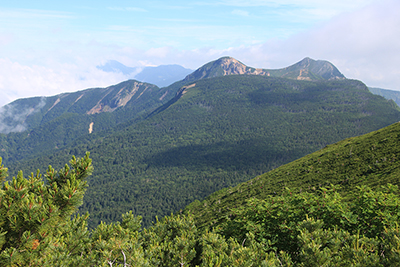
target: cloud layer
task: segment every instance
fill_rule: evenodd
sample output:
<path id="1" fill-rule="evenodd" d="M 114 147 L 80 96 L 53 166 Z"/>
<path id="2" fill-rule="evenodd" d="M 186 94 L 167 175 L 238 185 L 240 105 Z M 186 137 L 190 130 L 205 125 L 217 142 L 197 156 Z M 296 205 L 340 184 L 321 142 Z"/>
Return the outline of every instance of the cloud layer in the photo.
<path id="1" fill-rule="evenodd" d="M 397 34 L 400 27 L 400 2 L 396 0 L 367 1 L 369 0 L 324 2 L 313 0 L 293 1 L 289 0 L 281 1 L 221 1 L 214 2 L 199 2 L 177 6 L 159 4 L 156 8 L 170 11 L 173 17 L 151 17 L 154 11 L 147 6 L 127 7 L 104 7 L 110 12 L 115 12 L 116 19 L 120 13 L 131 13 L 133 23 L 129 24 L 117 23 L 118 19 L 100 26 L 94 25 L 94 32 L 71 32 L 78 29 L 68 24 L 76 18 L 73 12 L 65 12 L 35 11 L 27 21 L 21 20 L 14 32 L 0 27 L 0 106 L 18 98 L 36 96 L 45 96 L 95 87 L 102 87 L 117 83 L 129 78 L 119 73 L 105 73 L 95 67 L 109 60 L 116 60 L 130 67 L 151 66 L 166 64 L 179 64 L 188 68 L 195 69 L 208 62 L 227 55 L 232 56 L 250 66 L 264 68 L 278 68 L 285 67 L 307 57 L 327 60 L 335 64 L 346 77 L 361 80 L 370 86 L 400 90 L 400 39 Z M 196 10 L 203 11 L 219 5 L 218 13 L 209 16 L 207 22 L 190 16 Z M 26 10 L 17 12 L 3 13 L 7 18 L 0 19 L 1 23 L 14 18 L 19 20 Z M 222 24 L 215 19 L 217 15 L 229 21 L 244 21 L 236 25 Z M 305 17 L 314 14 L 311 21 L 319 21 L 303 30 Z M 268 23 L 263 27 L 255 28 L 254 24 L 261 22 L 261 15 L 265 16 Z M 282 20 L 291 16 L 291 24 L 284 25 L 280 20 L 274 24 L 275 19 Z M 32 18 L 35 30 L 23 27 L 22 23 L 29 23 Z M 137 16 L 145 16 L 142 28 L 137 25 Z M 24 36 L 29 42 L 21 41 Z M 320 20 L 325 16 L 330 20 Z M 22 33 L 18 31 L 18 27 L 22 27 Z"/>

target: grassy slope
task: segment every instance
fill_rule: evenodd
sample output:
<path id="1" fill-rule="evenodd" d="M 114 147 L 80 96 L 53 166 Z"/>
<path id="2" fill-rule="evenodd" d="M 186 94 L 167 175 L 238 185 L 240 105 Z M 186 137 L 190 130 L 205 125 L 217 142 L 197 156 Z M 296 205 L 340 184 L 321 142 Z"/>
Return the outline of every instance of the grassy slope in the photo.
<path id="1" fill-rule="evenodd" d="M 340 184 L 343 193 L 349 192 L 359 185 L 367 185 L 373 188 L 389 183 L 400 185 L 400 123 L 396 123 L 380 130 L 356 137 L 346 139 L 335 144 L 326 146 L 325 148 L 280 167 L 237 186 L 216 192 L 201 202 L 197 201 L 186 207 L 185 212 L 194 213 L 198 226 L 202 227 L 219 224 L 229 212 L 230 208 L 240 206 L 248 199 L 253 197 L 262 198 L 268 195 L 278 194 L 286 187 L 297 190 L 309 190 L 315 187 L 331 184 Z"/>

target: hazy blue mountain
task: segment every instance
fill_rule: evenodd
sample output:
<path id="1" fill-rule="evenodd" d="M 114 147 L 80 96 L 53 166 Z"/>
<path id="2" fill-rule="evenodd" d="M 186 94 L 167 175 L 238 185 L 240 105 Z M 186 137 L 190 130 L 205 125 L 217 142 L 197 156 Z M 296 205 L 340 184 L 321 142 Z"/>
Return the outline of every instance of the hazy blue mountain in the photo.
<path id="1" fill-rule="evenodd" d="M 185 68 L 179 65 L 162 65 L 155 67 L 146 67 L 139 73 L 134 78 L 140 81 L 154 84 L 160 87 L 164 87 L 172 84 L 177 81 L 184 79 L 187 75 L 194 71 L 193 70 Z"/>
<path id="2" fill-rule="evenodd" d="M 105 64 L 101 66 L 96 67 L 106 72 L 119 72 L 133 79 L 143 82 L 150 83 L 156 85 L 161 88 L 172 84 L 177 81 L 182 80 L 187 75 L 193 71 L 193 70 L 185 68 L 179 65 L 162 65 L 154 67 L 128 67 L 123 64 L 119 62 L 114 60 L 110 60 Z"/>
<path id="3" fill-rule="evenodd" d="M 368 89 L 374 94 L 382 96 L 387 99 L 391 99 L 392 100 L 399 106 L 400 106 L 400 91 L 391 90 L 378 88 L 369 87 Z"/>
<path id="4" fill-rule="evenodd" d="M 98 66 L 97 67 L 97 68 L 106 72 L 119 72 L 125 75 L 128 75 L 132 77 L 132 78 L 144 68 L 136 67 L 129 67 L 115 60 L 108 60 L 104 65 Z"/>

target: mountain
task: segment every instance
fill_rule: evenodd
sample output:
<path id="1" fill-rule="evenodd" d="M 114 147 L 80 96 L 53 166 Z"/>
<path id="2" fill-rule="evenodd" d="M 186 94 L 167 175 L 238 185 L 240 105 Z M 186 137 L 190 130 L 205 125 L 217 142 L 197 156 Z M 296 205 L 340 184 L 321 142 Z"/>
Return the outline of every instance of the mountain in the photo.
<path id="1" fill-rule="evenodd" d="M 66 113 L 87 114 L 95 114 L 105 112 L 111 112 L 126 105 L 133 107 L 138 113 L 145 111 L 140 108 L 147 106 L 146 110 L 160 106 L 164 100 L 170 100 L 185 83 L 189 83 L 197 80 L 228 75 L 237 75 L 246 74 L 287 78 L 301 80 L 321 80 L 344 79 L 343 75 L 330 63 L 326 61 L 317 61 L 307 58 L 289 67 L 276 70 L 266 70 L 249 67 L 230 57 L 224 57 L 206 64 L 187 76 L 182 80 L 171 84 L 168 88 L 158 89 L 152 85 L 145 82 L 129 81 L 105 88 L 93 88 L 71 93 L 65 93 L 49 97 L 39 97 L 20 99 L 0 108 L 0 133 L 20 132 L 31 129 Z M 145 67 L 137 76 L 144 81 L 151 81 L 161 84 L 170 84 L 179 77 L 184 77 L 190 70 L 177 65 L 166 65 L 155 67 Z M 117 71 L 127 74 L 135 72 L 139 68 L 130 68 L 116 61 L 109 61 L 105 65 L 97 67 L 105 71 Z M 154 104 L 147 105 L 147 101 L 153 102 Z M 151 93 L 145 92 L 147 87 Z"/>
<path id="2" fill-rule="evenodd" d="M 311 81 L 320 80 L 326 80 L 345 79 L 344 75 L 340 73 L 338 69 L 334 65 L 327 61 L 322 61 L 320 60 L 316 61 L 309 58 L 306 58 L 291 66 L 281 69 L 260 69 L 249 67 L 231 57 L 224 57 L 206 64 L 185 78 L 184 81 L 189 82 L 202 79 L 228 75 L 241 75 L 245 74 L 250 75 L 256 75 L 286 78 L 300 80 L 307 80 Z"/>
<path id="3" fill-rule="evenodd" d="M 109 60 L 103 65 L 101 65 L 97 66 L 97 68 L 103 71 L 108 72 L 118 72 L 128 76 L 131 76 L 132 78 L 144 68 L 138 67 L 128 67 L 125 65 L 115 60 Z"/>
<path id="4" fill-rule="evenodd" d="M 143 216 L 144 225 L 151 225 L 156 215 L 162 216 L 178 210 L 197 199 L 201 199 L 220 189 L 238 184 L 345 138 L 362 134 L 379 129 L 399 120 L 400 113 L 397 107 L 381 97 L 371 94 L 362 82 L 351 80 L 309 81 L 254 75 L 229 75 L 199 80 L 181 87 L 173 103 L 168 102 L 159 113 L 137 120 L 128 120 L 108 130 L 87 133 L 89 123 L 85 124 L 86 133 L 73 141 L 44 152 L 33 157 L 6 164 L 12 169 L 30 173 L 34 167 L 44 169 L 51 163 L 58 170 L 72 155 L 83 155 L 87 151 L 91 152 L 95 168 L 81 211 L 91 213 L 91 227 L 102 221 L 116 221 L 126 210 L 132 210 L 136 214 Z M 25 136 L 25 145 L 32 145 L 31 139 L 34 134 L 39 136 L 46 129 L 53 129 L 50 123 L 45 129 L 32 131 L 29 137 Z M 67 120 L 68 124 L 57 125 L 56 129 L 66 129 L 76 121 Z M 14 144 L 10 139 L 4 152 L 10 151 Z M 105 112 L 99 114 L 114 114 Z"/>
<path id="5" fill-rule="evenodd" d="M 19 132 L 32 129 L 68 113 L 84 115 L 91 115 L 106 112 L 110 113 L 124 107 L 136 110 L 139 113 L 147 109 L 154 108 L 149 102 L 155 102 L 154 105 L 158 102 L 162 104 L 162 96 L 166 93 L 155 85 L 144 83 L 133 80 L 129 80 L 125 82 L 105 88 L 94 88 L 71 93 L 64 93 L 49 97 L 36 97 L 23 99 L 19 99 L 5 106 L 0 109 L 0 133 Z"/>
<path id="6" fill-rule="evenodd" d="M 15 110 L 31 112 L 24 119 L 27 130 L 18 133 L 0 134 L 0 154 L 9 168 L 30 173 L 33 167 L 44 169 L 51 163 L 57 170 L 73 154 L 78 156 L 90 151 L 95 164 L 95 170 L 81 212 L 88 211 L 92 214 L 91 226 L 103 221 L 114 221 L 127 210 L 133 209 L 135 213 L 144 216 L 144 225 L 150 225 L 156 215 L 162 216 L 181 209 L 196 199 L 201 199 L 222 188 L 235 185 L 340 140 L 379 129 L 400 120 L 400 109 L 392 102 L 370 93 L 362 82 L 324 74 L 323 70 L 332 70 L 327 62 L 304 60 L 290 67 L 276 71 L 273 75 L 285 77 L 275 77 L 269 72 L 248 67 L 230 58 L 223 58 L 203 66 L 182 80 L 163 88 L 132 80 L 106 88 L 98 88 L 47 98 L 35 98 L 16 101 Z M 305 80 L 295 73 L 310 73 L 315 80 Z M 15 112 L 10 121 L 19 114 Z"/>
<path id="7" fill-rule="evenodd" d="M 137 80 L 145 82 L 154 84 L 160 87 L 164 87 L 172 84 L 177 81 L 181 80 L 187 76 L 187 75 L 193 71 L 193 70 L 185 68 L 179 65 L 162 65 L 155 67 L 146 67 L 139 73 L 134 77 Z"/>
<path id="8" fill-rule="evenodd" d="M 168 101 L 176 93 L 170 88 L 161 89 L 154 85 L 143 83 L 134 80 L 130 80 L 119 84 L 105 88 L 96 88 L 70 93 L 66 93 L 50 97 L 41 97 L 16 100 L 2 108 L 0 128 L 4 134 L 0 134 L 0 156 L 8 163 L 28 158 L 32 158 L 41 153 L 49 153 L 74 142 L 77 139 L 85 139 L 92 135 L 108 135 L 125 123 L 132 124 L 145 118 L 147 114 Z M 16 130 L 20 132 L 10 132 Z"/>
<path id="9" fill-rule="evenodd" d="M 400 106 L 400 91 L 391 90 L 378 88 L 369 87 L 368 89 L 374 94 L 382 96 L 387 99 L 391 99 L 392 100 L 399 106 Z"/>
<path id="10" fill-rule="evenodd" d="M 397 122 L 385 128 L 360 136 L 346 139 L 308 155 L 233 187 L 224 189 L 214 193 L 202 201 L 195 201 L 186 207 L 185 212 L 193 214 L 195 218 L 196 224 L 199 228 L 216 227 L 226 220 L 232 208 L 244 206 L 247 200 L 254 198 L 264 199 L 268 196 L 280 195 L 286 188 L 290 188 L 293 192 L 312 191 L 321 186 L 337 185 L 341 186 L 339 192 L 345 196 L 356 190 L 357 186 L 367 185 L 371 188 L 378 188 L 389 183 L 400 185 L 399 179 L 400 175 L 399 161 L 400 147 L 399 143 L 400 129 L 400 123 Z"/>
<path id="11" fill-rule="evenodd" d="M 181 80 L 187 75 L 193 71 L 183 67 L 179 65 L 162 65 L 154 67 L 149 66 L 145 67 L 128 67 L 123 64 L 119 62 L 114 60 L 110 60 L 103 65 L 97 67 L 97 68 L 106 72 L 118 72 L 123 74 L 131 78 L 142 82 L 149 83 L 156 85 L 159 87 L 164 87 L 172 84 L 177 81 Z"/>

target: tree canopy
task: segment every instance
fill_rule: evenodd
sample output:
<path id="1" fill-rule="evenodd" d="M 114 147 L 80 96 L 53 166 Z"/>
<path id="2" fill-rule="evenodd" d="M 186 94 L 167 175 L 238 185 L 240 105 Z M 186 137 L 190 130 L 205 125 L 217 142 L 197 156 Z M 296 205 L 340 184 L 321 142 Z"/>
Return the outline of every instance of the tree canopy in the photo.
<path id="1" fill-rule="evenodd" d="M 84 158 L 72 158 L 69 164 L 57 172 L 50 166 L 44 176 L 44 181 L 39 171 L 26 179 L 21 172 L 9 182 L 4 182 L 7 172 L 0 160 L 0 177 L 3 183 L 0 193 L 0 265 L 5 266 L 274 266 L 396 266 L 400 264 L 400 230 L 398 224 L 400 213 L 400 199 L 398 186 L 390 185 L 374 190 L 367 187 L 358 187 L 351 196 L 355 201 L 349 202 L 339 194 L 334 186 L 296 194 L 287 189 L 283 194 L 262 199 L 249 199 L 246 205 L 233 209 L 224 224 L 214 229 L 198 229 L 192 215 L 175 214 L 156 220 L 150 228 L 141 229 L 141 218 L 130 212 L 123 214 L 121 222 L 102 223 L 90 232 L 87 227 L 88 214 L 81 216 L 76 214 L 86 189 L 86 179 L 93 171 L 92 163 L 88 152 Z"/>

